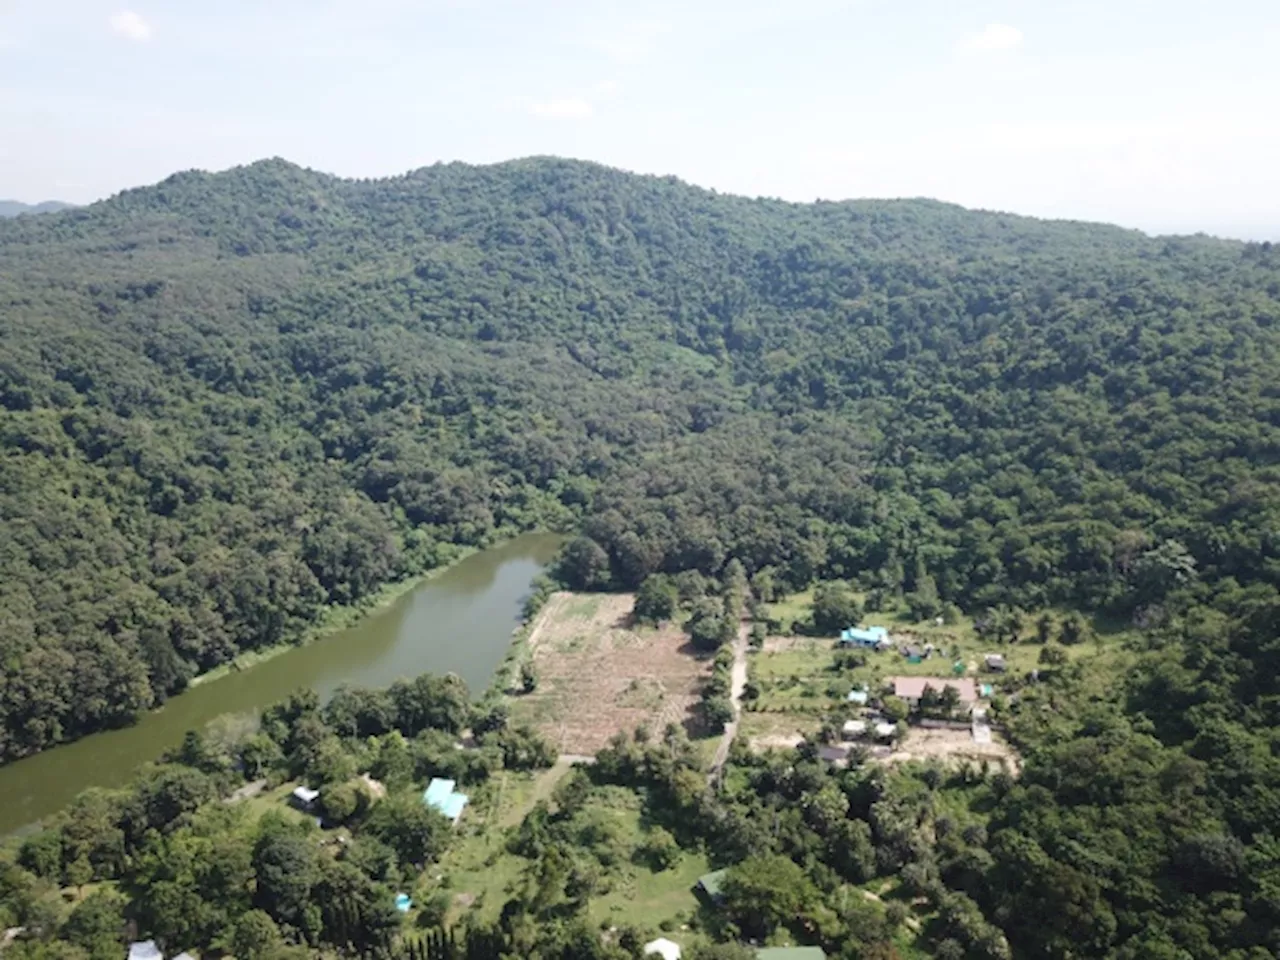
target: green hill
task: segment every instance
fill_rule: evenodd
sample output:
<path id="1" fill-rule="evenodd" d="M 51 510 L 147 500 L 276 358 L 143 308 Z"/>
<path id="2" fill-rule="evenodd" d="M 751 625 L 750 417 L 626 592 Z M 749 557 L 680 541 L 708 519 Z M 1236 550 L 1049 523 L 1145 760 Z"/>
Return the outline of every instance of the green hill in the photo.
<path id="1" fill-rule="evenodd" d="M 942 599 L 964 606 L 1070 604 L 1128 614 L 1156 603 L 1190 561 L 1206 583 L 1277 584 L 1280 253 L 1265 245 L 1145 235 L 1091 224 L 1045 222 L 915 200 L 798 205 L 718 195 L 677 182 L 550 158 L 487 166 L 441 165 L 383 181 L 344 181 L 273 160 L 215 175 L 188 173 L 62 215 L 0 222 L 0 616 L 0 757 L 11 758 L 128 719 L 239 651 L 300 638 L 325 604 L 353 604 L 387 581 L 437 564 L 454 544 L 478 544 L 526 527 L 583 528 L 607 551 L 612 583 L 631 587 L 655 570 L 718 572 L 730 556 L 797 589 L 818 578 L 882 570 L 885 588 L 914 591 L 930 577 Z"/>

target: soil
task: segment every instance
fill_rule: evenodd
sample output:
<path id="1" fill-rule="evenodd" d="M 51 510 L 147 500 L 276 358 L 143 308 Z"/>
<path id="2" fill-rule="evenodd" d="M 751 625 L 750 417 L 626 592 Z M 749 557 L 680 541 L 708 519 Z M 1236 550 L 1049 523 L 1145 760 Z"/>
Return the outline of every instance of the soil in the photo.
<path id="1" fill-rule="evenodd" d="M 593 755 L 617 732 L 629 733 L 642 724 L 658 737 L 669 722 L 691 725 L 693 709 L 710 668 L 710 660 L 699 659 L 682 630 L 672 623 L 659 628 L 637 628 L 629 620 L 634 598 L 630 595 L 579 594 L 559 592 L 549 599 L 531 630 L 528 640 L 538 680 L 536 691 L 512 699 L 512 719 L 533 724 L 561 754 Z"/>

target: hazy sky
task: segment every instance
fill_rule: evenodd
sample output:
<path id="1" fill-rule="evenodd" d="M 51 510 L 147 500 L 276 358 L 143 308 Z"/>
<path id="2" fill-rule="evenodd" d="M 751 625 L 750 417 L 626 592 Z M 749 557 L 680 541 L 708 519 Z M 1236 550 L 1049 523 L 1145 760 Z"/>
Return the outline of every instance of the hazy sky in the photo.
<path id="1" fill-rule="evenodd" d="M 523 0 L 0 0 L 0 197 L 87 201 L 191 167 L 218 169 L 272 155 L 342 175 L 385 176 L 441 160 L 488 162 L 538 153 L 580 157 L 643 172 L 668 173 L 724 191 L 795 199 L 920 195 L 1037 215 L 1105 220 L 1157 231 L 1195 231 L 1280 239 L 1280 0 L 635 0 L 627 3 Z"/>

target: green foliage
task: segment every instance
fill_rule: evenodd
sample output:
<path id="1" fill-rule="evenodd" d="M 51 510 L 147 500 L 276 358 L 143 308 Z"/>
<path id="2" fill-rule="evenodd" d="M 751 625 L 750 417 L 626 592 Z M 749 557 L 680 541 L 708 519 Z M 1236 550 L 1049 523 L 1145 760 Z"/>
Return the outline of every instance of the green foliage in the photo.
<path id="1" fill-rule="evenodd" d="M 846 583 L 840 582 L 820 583 L 814 591 L 812 610 L 812 620 L 815 631 L 820 635 L 831 636 L 839 634 L 841 630 L 851 626 L 855 626 L 862 620 L 862 607 Z"/>
<path id="2" fill-rule="evenodd" d="M 633 610 L 633 617 L 640 623 L 658 624 L 669 619 L 675 614 L 679 601 L 679 591 L 670 578 L 661 574 L 653 574 L 645 578 L 637 592 Z"/>
<path id="3" fill-rule="evenodd" d="M 8 613 L 0 652 L 11 682 L 0 699 L 0 757 L 9 758 L 131 719 L 238 652 L 301 639 L 330 604 L 362 603 L 381 586 L 517 529 L 582 526 L 558 573 L 576 588 L 639 587 L 650 574 L 692 570 L 719 578 L 734 557 L 759 594 L 886 570 L 872 597 L 906 596 L 918 615 L 945 604 L 1149 608 L 1202 582 L 1277 582 L 1264 534 L 1280 510 L 1271 471 L 1280 264 L 1274 250 L 1201 238 L 1158 239 L 1095 225 L 1037 222 L 916 200 L 798 205 L 735 198 L 583 164 L 539 158 L 491 167 L 439 166 L 387 181 L 345 182 L 272 160 L 216 175 L 186 173 L 75 212 L 0 222 L 0 437 L 0 523 L 9 549 L 0 568 L 0 606 Z"/>

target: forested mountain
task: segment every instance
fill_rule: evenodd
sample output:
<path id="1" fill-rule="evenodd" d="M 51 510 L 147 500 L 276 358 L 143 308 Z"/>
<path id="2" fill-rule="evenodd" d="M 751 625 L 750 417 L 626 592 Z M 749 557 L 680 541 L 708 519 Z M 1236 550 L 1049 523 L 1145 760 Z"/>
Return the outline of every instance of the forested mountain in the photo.
<path id="1" fill-rule="evenodd" d="M 599 581 L 632 587 L 653 570 L 718 572 L 730 556 L 791 586 L 875 569 L 907 591 L 929 575 L 943 598 L 964 605 L 1068 603 L 1142 616 L 1195 569 L 1202 594 L 1245 589 L 1270 597 L 1280 575 L 1277 364 L 1280 338 L 1280 253 L 1267 245 L 1161 238 L 1095 225 L 1042 222 L 921 201 L 796 204 L 736 198 L 582 163 L 537 158 L 489 167 L 437 166 L 385 181 L 344 181 L 273 160 L 215 175 L 189 172 L 86 208 L 0 223 L 0 524 L 0 757 L 12 758 L 132 717 L 238 651 L 299 638 L 325 605 L 357 602 L 385 583 L 518 528 L 584 528 L 609 555 Z"/>
<path id="2" fill-rule="evenodd" d="M 27 214 L 53 213 L 68 208 L 72 205 L 57 201 L 46 201 L 34 204 L 27 204 L 22 202 L 10 200 L 0 200 L 0 218 L 14 217 Z"/>

